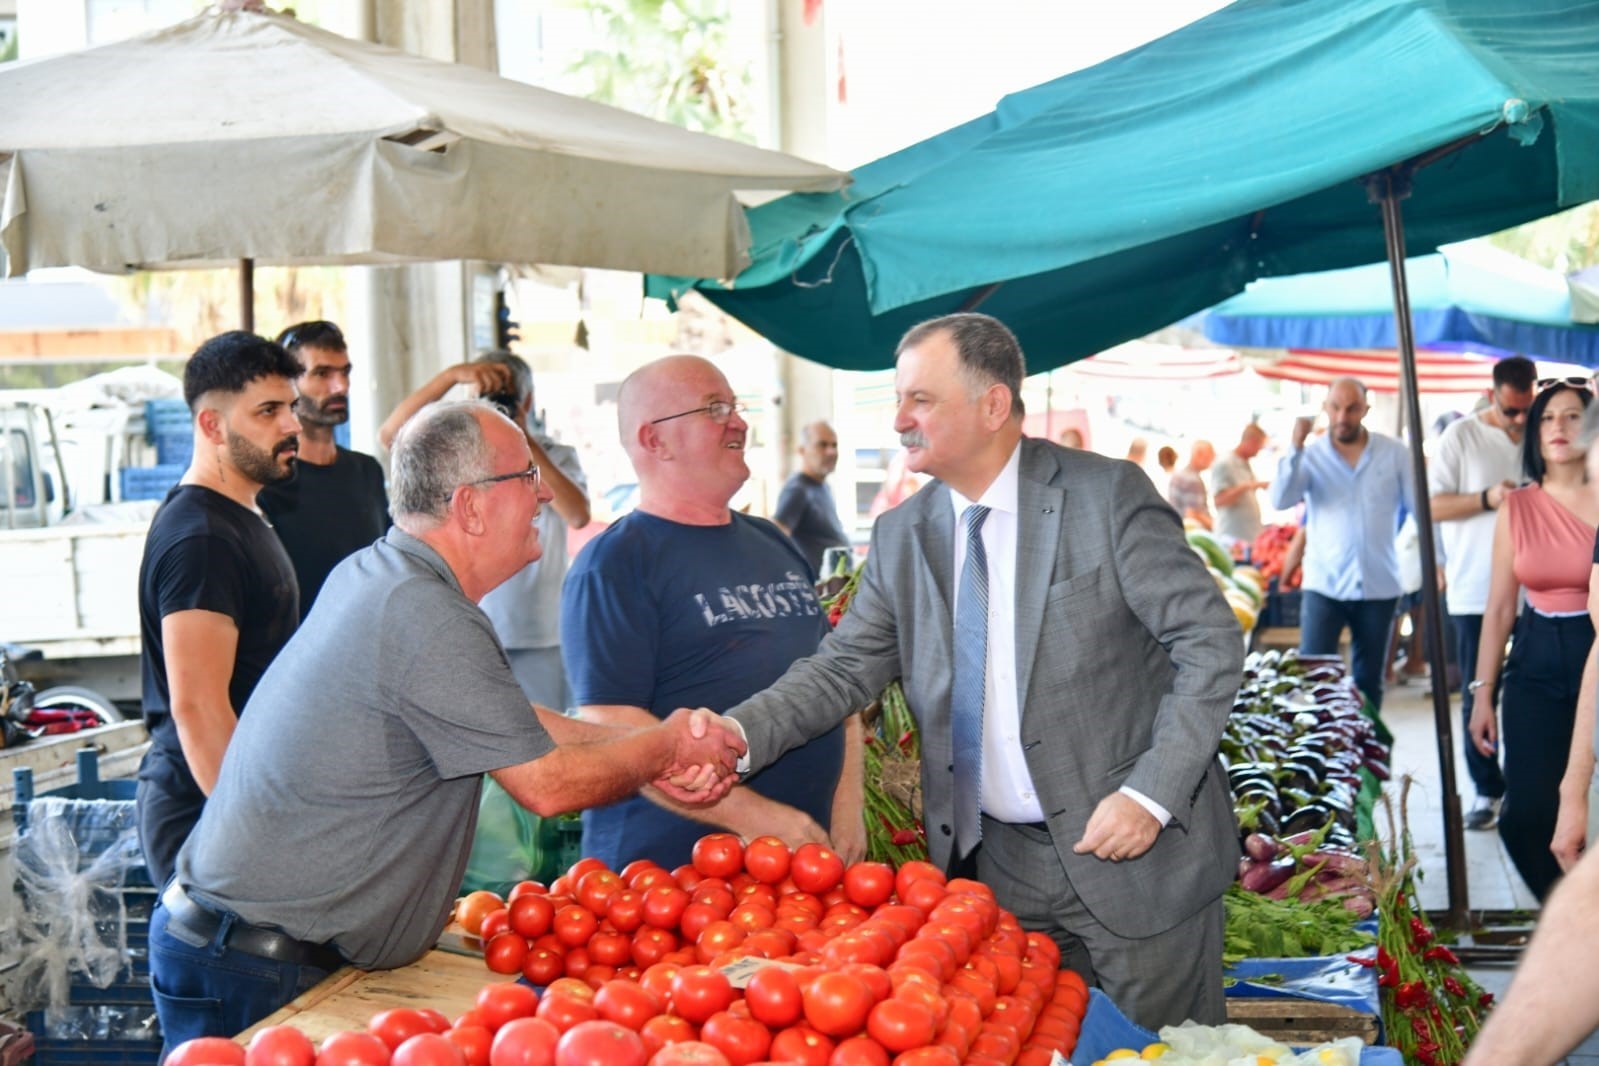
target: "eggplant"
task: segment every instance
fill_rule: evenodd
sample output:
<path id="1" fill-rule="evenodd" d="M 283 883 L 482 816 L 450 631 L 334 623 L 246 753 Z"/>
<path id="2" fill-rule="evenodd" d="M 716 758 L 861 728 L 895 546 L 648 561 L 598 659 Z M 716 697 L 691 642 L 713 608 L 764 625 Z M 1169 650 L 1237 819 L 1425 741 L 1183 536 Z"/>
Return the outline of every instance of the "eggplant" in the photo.
<path id="1" fill-rule="evenodd" d="M 1276 840 L 1264 834 L 1257 832 L 1246 837 L 1243 844 L 1245 851 L 1250 858 L 1258 862 L 1269 863 L 1278 858 L 1282 850 Z"/>
<path id="2" fill-rule="evenodd" d="M 1241 886 L 1245 889 L 1260 894 L 1265 894 L 1282 885 L 1292 877 L 1296 864 L 1290 856 L 1267 863 L 1256 863 L 1240 877 Z"/>

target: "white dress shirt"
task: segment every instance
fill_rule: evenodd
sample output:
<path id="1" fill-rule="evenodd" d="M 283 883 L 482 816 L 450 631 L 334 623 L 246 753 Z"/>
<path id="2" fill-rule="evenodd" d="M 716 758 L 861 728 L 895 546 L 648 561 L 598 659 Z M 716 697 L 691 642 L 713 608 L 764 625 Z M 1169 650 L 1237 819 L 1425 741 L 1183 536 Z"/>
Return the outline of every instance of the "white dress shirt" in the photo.
<path id="1" fill-rule="evenodd" d="M 969 500 L 950 487 L 949 494 L 955 517 L 953 587 L 957 601 L 951 609 L 958 612 L 958 597 L 967 553 L 964 511 L 975 503 L 990 509 L 981 531 L 988 568 L 988 619 L 981 783 L 981 810 L 997 820 L 1013 823 L 1042 822 L 1045 817 L 1024 754 L 1020 737 L 1021 706 L 1017 682 L 1016 621 L 1015 597 L 1019 510 L 1018 500 L 1020 448 L 1018 444 L 999 474 L 977 501 Z M 1163 807 L 1135 790 L 1124 787 L 1120 790 L 1145 808 L 1164 826 L 1172 817 Z"/>

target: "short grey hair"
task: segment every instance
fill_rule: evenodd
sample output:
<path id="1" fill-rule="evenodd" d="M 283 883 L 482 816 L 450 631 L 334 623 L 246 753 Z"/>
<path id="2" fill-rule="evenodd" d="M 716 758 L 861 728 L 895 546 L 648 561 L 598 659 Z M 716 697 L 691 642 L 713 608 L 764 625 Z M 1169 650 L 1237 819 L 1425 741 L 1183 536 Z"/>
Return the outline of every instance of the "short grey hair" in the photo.
<path id="1" fill-rule="evenodd" d="M 481 363 L 493 363 L 503 365 L 510 368 L 519 403 L 528 401 L 533 393 L 533 374 L 530 366 L 522 357 L 506 350 L 493 350 L 481 353 L 475 361 Z"/>
<path id="2" fill-rule="evenodd" d="M 486 412 L 503 418 L 495 407 L 486 401 L 475 399 L 428 404 L 407 421 L 397 433 L 391 454 L 390 502 L 397 524 L 406 529 L 408 524 L 424 528 L 436 525 L 446 517 L 455 488 L 492 475 L 493 453 L 478 414 Z"/>
<path id="3" fill-rule="evenodd" d="M 1025 359 L 1020 344 L 1012 331 L 995 317 L 979 313 L 965 312 L 946 315 L 916 324 L 905 334 L 895 351 L 896 361 L 903 352 L 940 332 L 947 332 L 956 348 L 961 368 L 977 393 L 994 384 L 1004 384 L 1010 393 L 1012 417 L 1021 418 L 1025 412 L 1021 394 L 1022 382 L 1026 375 Z"/>

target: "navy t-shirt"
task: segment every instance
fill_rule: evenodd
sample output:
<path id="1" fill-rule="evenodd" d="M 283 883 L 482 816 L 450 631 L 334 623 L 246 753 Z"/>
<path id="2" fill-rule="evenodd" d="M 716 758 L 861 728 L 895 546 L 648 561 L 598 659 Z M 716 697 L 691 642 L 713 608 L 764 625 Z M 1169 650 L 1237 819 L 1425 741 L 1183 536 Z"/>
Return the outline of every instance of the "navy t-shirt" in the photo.
<path id="1" fill-rule="evenodd" d="M 850 541 L 840 522 L 832 494 L 824 482 L 816 481 L 802 471 L 791 476 L 781 490 L 773 518 L 786 528 L 813 569 L 819 571 L 825 550 L 830 547 L 848 547 Z"/>
<path id="2" fill-rule="evenodd" d="M 633 511 L 588 544 L 568 572 L 562 596 L 563 657 L 576 704 L 640 706 L 663 718 L 679 707 L 704 707 L 722 712 L 769 686 L 796 660 L 814 653 L 828 626 L 814 590 L 814 574 L 792 542 L 768 521 L 735 512 L 726 526 L 691 526 Z M 584 813 L 583 852 L 619 869 L 635 859 L 649 858 L 669 868 L 689 861 L 693 842 L 714 828 L 670 813 L 639 795 Z M 836 727 L 750 778 L 746 785 L 766 797 L 801 809 L 826 829 L 842 764 L 843 732 Z"/>

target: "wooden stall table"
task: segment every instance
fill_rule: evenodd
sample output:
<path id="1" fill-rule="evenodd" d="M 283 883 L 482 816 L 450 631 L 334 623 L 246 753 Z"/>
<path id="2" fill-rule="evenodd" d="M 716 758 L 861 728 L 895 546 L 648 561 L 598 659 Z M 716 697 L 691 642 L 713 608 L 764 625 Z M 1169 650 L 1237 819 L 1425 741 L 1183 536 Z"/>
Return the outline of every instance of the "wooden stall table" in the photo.
<path id="1" fill-rule="evenodd" d="M 486 969 L 482 957 L 434 949 L 413 964 L 394 970 L 368 972 L 349 967 L 334 972 L 316 986 L 236 1037 L 245 1044 L 260 1028 L 290 1023 L 317 1044 L 336 1031 L 365 1030 L 372 1015 L 394 1007 L 433 1007 L 453 1019 L 474 1005 L 478 991 L 486 984 L 511 980 Z"/>

